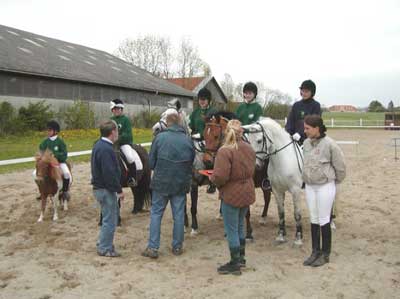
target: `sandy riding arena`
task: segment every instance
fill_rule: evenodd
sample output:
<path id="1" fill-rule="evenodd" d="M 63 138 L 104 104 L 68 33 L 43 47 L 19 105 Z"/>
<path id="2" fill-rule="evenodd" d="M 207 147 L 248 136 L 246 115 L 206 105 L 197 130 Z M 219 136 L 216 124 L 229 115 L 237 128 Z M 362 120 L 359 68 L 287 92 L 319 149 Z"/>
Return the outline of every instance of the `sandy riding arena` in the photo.
<path id="1" fill-rule="evenodd" d="M 337 140 L 360 140 L 359 150 L 353 145 L 342 145 L 348 166 L 348 175 L 340 190 L 338 205 L 337 230 L 333 232 L 333 245 L 330 264 L 317 269 L 302 266 L 302 261 L 309 253 L 310 248 L 308 215 L 304 199 L 302 205 L 305 240 L 302 248 L 294 248 L 292 244 L 295 231 L 291 198 L 286 198 L 286 214 L 289 242 L 278 246 L 273 243 L 277 230 L 278 217 L 274 198 L 271 202 L 266 225 L 259 225 L 258 220 L 263 204 L 261 191 L 257 191 L 257 203 L 251 208 L 255 241 L 247 246 L 247 268 L 241 276 L 224 276 L 216 274 L 217 265 L 227 261 L 228 251 L 224 238 L 222 221 L 215 219 L 218 209 L 216 195 L 208 195 L 202 187 L 199 194 L 199 218 L 200 233 L 195 237 L 186 236 L 183 256 L 175 257 L 170 250 L 172 225 L 170 208 L 166 213 L 162 227 L 160 258 L 155 261 L 140 257 L 141 251 L 146 247 L 149 213 L 131 215 L 132 195 L 126 190 L 127 197 L 122 208 L 123 226 L 117 230 L 115 243 L 123 257 L 112 259 L 97 256 L 95 246 L 98 233 L 98 211 L 91 192 L 89 164 L 79 164 L 74 166 L 75 182 L 71 189 L 72 198 L 68 212 L 59 211 L 59 219 L 56 223 L 51 220 L 52 211 L 48 208 L 43 223 L 36 223 L 40 212 L 39 202 L 35 199 L 37 191 L 31 177 L 31 171 L 0 175 L 0 298 L 35 298 L 39 299 L 60 298 L 305 298 L 400 298 L 400 161 L 395 162 L 393 147 L 388 146 L 392 137 L 400 137 L 400 132 L 379 130 L 330 130 L 328 134 Z"/>

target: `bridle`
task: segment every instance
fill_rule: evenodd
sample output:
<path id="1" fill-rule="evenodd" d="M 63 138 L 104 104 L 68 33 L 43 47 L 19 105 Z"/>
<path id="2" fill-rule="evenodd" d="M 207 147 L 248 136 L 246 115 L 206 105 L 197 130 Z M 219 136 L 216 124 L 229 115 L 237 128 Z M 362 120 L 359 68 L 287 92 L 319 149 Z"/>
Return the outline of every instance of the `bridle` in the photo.
<path id="1" fill-rule="evenodd" d="M 288 143 L 280 148 L 273 151 L 272 152 L 268 151 L 268 142 L 272 145 L 273 145 L 273 141 L 272 140 L 267 133 L 267 132 L 261 123 L 257 122 L 254 124 L 259 126 L 259 129 L 253 130 L 247 130 L 246 132 L 247 134 L 262 133 L 262 145 L 261 150 L 255 152 L 256 154 L 256 159 L 258 159 L 263 163 L 265 163 L 270 157 L 275 155 L 282 151 L 288 147 L 293 144 L 295 150 L 298 166 L 300 173 L 302 173 L 302 171 L 300 163 L 300 158 L 303 163 L 303 158 L 302 158 L 300 150 L 296 143 L 297 142 L 293 139 Z M 245 140 L 245 141 L 249 143 L 249 141 L 245 134 L 243 135 Z"/>

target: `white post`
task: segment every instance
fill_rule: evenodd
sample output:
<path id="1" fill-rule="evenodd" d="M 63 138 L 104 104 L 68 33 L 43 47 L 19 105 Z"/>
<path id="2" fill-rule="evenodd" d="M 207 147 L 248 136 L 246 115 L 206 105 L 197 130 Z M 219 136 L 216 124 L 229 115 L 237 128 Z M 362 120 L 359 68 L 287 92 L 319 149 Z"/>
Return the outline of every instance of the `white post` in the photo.
<path id="1" fill-rule="evenodd" d="M 331 118 L 331 127 L 334 127 L 334 120 L 335 119 Z"/>
<path id="2" fill-rule="evenodd" d="M 360 119 L 360 124 L 361 128 L 363 126 L 363 122 L 361 117 Z"/>
<path id="3" fill-rule="evenodd" d="M 287 117 L 285 117 L 284 122 L 285 126 L 287 123 Z"/>

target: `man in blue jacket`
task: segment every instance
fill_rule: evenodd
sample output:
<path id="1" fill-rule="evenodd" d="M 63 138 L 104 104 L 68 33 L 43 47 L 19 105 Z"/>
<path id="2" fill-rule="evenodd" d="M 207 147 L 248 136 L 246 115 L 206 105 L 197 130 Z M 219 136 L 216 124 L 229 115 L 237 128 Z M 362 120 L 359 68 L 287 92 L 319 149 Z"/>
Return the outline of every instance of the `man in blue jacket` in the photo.
<path id="1" fill-rule="evenodd" d="M 185 197 L 190 190 L 192 175 L 192 166 L 195 155 L 194 145 L 189 136 L 187 136 L 184 128 L 178 125 L 180 120 L 178 112 L 174 109 L 168 109 L 166 112 L 166 120 L 168 129 L 159 133 L 153 141 L 149 156 L 150 167 L 153 171 L 152 182 L 151 180 L 152 198 L 150 233 L 147 249 L 141 255 L 152 258 L 157 258 L 160 244 L 160 233 L 161 221 L 168 201 L 170 201 L 174 221 L 173 230 L 172 253 L 179 256 L 183 251 L 184 231 L 184 219 Z"/>
<path id="2" fill-rule="evenodd" d="M 115 121 L 109 120 L 102 123 L 100 126 L 101 139 L 96 142 L 92 151 L 91 164 L 92 183 L 95 197 L 101 207 L 101 211 L 103 219 L 97 244 L 97 252 L 99 256 L 116 257 L 121 256 L 115 250 L 113 243 L 114 235 L 118 220 L 118 197 L 123 201 L 124 196 L 120 182 L 121 172 L 118 161 L 113 149 L 113 143 L 118 140 L 118 127 Z"/>
<path id="3" fill-rule="evenodd" d="M 306 138 L 304 131 L 304 117 L 308 115 L 322 115 L 320 104 L 314 98 L 316 91 L 316 87 L 315 83 L 311 80 L 306 80 L 301 84 L 300 89 L 300 94 L 302 98 L 300 101 L 295 102 L 287 118 L 287 122 L 285 127 L 287 132 L 292 135 L 295 140 L 302 144 Z"/>

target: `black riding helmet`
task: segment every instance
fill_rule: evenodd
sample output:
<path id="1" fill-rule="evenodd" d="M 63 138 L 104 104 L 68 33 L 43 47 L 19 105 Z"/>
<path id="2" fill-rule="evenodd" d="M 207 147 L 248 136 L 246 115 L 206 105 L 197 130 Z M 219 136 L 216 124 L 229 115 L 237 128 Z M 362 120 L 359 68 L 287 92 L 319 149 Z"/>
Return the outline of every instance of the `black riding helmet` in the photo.
<path id="1" fill-rule="evenodd" d="M 251 82 L 247 82 L 243 87 L 243 93 L 247 91 L 253 92 L 255 96 L 253 97 L 256 97 L 258 92 L 258 89 L 255 83 Z"/>
<path id="2" fill-rule="evenodd" d="M 302 89 L 309 90 L 311 93 L 313 98 L 316 92 L 316 87 L 315 83 L 311 80 L 307 80 L 303 82 L 302 83 L 300 87 L 299 87 L 301 91 Z"/>
<path id="3" fill-rule="evenodd" d="M 48 122 L 47 125 L 47 129 L 51 129 L 55 131 L 56 132 L 60 132 L 60 126 L 58 122 L 54 120 L 52 120 Z"/>
<path id="4" fill-rule="evenodd" d="M 198 93 L 198 99 L 202 98 L 203 99 L 207 99 L 209 104 L 211 100 L 211 92 L 206 88 L 202 88 Z"/>

